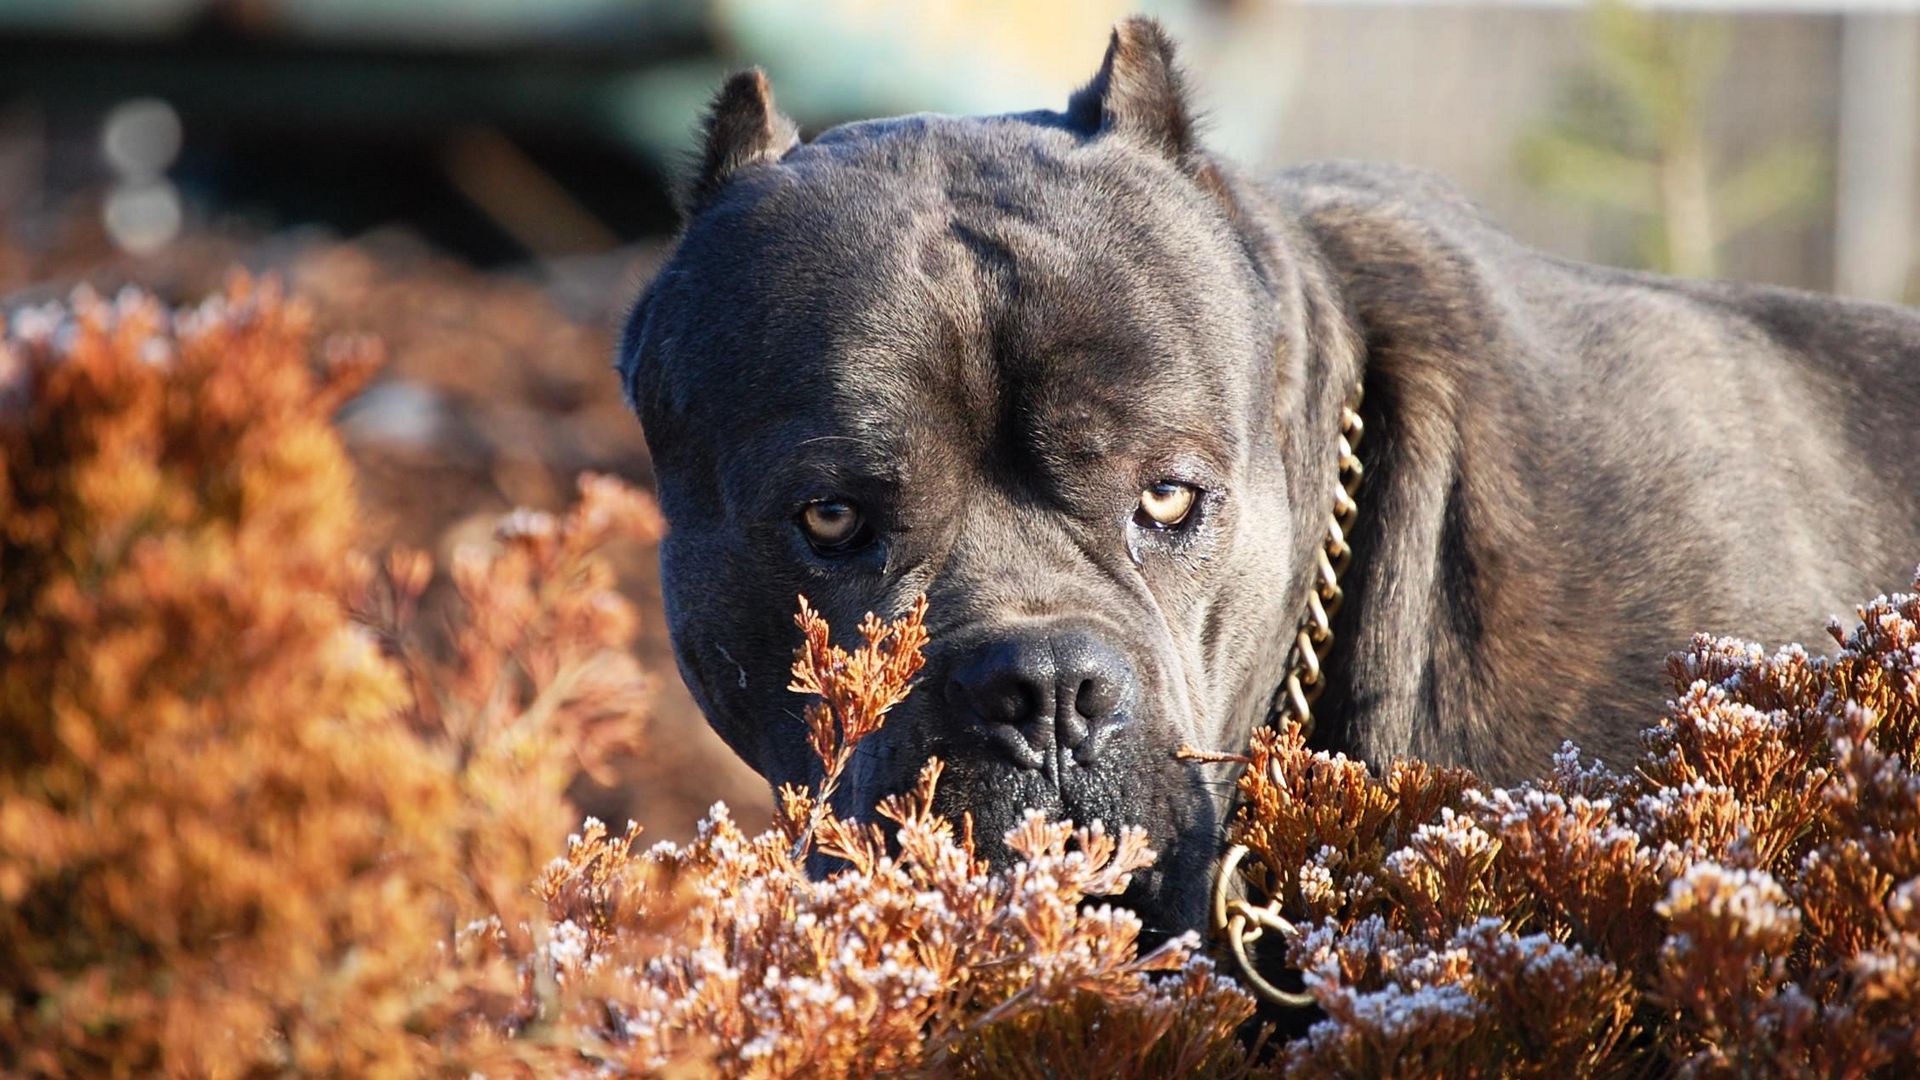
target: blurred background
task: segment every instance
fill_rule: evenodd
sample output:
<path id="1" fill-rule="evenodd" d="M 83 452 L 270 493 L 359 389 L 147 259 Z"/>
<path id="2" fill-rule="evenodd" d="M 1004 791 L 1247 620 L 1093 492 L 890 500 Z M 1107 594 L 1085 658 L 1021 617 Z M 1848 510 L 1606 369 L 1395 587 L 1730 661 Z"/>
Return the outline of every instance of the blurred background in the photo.
<path id="1" fill-rule="evenodd" d="M 644 446 L 608 369 L 619 314 L 658 262 L 675 226 L 670 185 L 705 100 L 727 70 L 756 63 L 770 71 L 782 106 L 810 132 L 849 118 L 910 111 L 977 112 L 1056 107 L 1096 69 L 1112 21 L 1139 9 L 1160 16 L 1179 38 L 1216 149 L 1254 167 L 1341 156 L 1414 164 L 1444 173 L 1524 241 L 1577 259 L 1913 302 L 1920 292 L 1920 12 L 1900 0 L 1689 0 L 1645 5 L 1407 0 L 1177 0 L 1110 2 L 803 0 L 0 0 L 0 312 L 73 289 L 137 283 L 181 303 L 215 289 L 232 266 L 279 274 L 313 303 L 324 328 L 377 333 L 392 355 L 384 376 L 339 417 L 361 468 L 369 544 L 400 540 L 446 556 L 511 505 L 562 506 L 582 468 L 649 479 Z M 707 731 L 676 681 L 660 620 L 652 551 L 623 552 L 623 573 L 651 619 L 642 647 L 661 680 L 648 751 L 614 788 L 579 792 L 590 809 L 680 839 L 712 800 L 725 798 L 750 827 L 765 819 L 766 791 Z"/>

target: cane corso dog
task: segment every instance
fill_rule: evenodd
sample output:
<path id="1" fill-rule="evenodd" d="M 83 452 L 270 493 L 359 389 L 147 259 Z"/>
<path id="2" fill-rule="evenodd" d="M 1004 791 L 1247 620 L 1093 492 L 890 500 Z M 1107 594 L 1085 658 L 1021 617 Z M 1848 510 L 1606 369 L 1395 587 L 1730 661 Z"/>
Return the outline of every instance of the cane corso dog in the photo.
<path id="1" fill-rule="evenodd" d="M 1253 179 L 1203 149 L 1168 39 L 1151 20 L 1120 24 L 1097 74 L 1059 110 L 967 118 L 921 115 L 845 124 L 803 142 L 757 71 L 736 76 L 716 95 L 676 250 L 631 311 L 618 364 L 651 450 L 670 531 L 661 553 L 668 620 L 683 677 L 718 733 L 770 782 L 809 782 L 817 771 L 787 679 L 798 593 L 849 634 L 864 611 L 897 614 L 926 593 L 932 642 L 917 690 L 857 755 L 842 793 L 857 814 L 940 756 L 944 807 L 971 814 L 988 857 L 1024 810 L 1146 828 L 1162 857 L 1127 897 L 1155 928 L 1198 926 L 1231 799 L 1228 769 L 1175 757 L 1180 746 L 1234 752 L 1271 713 L 1319 566 L 1338 489 L 1342 411 L 1364 387 L 1364 473 L 1313 742 L 1378 763 L 1399 754 L 1470 766 L 1497 780 L 1540 770 L 1565 739 L 1613 761 L 1628 755 L 1666 696 L 1663 658 L 1697 631 L 1809 642 L 1858 599 L 1907 584 L 1920 555 L 1920 313 L 1779 289 L 1681 280 L 1577 264 L 1517 244 L 1437 178 L 1397 168 L 1315 164 Z"/>

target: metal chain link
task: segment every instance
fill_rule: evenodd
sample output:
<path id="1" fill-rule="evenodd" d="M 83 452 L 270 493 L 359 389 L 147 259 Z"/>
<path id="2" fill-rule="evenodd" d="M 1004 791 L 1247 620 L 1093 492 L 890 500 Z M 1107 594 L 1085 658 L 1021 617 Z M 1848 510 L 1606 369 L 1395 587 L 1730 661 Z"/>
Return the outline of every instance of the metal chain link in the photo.
<path id="1" fill-rule="evenodd" d="M 1338 439 L 1338 480 L 1324 543 L 1316 552 L 1316 573 L 1307 595 L 1305 610 L 1289 654 L 1285 681 L 1268 709 L 1267 725 L 1291 718 L 1309 737 L 1315 728 L 1312 707 L 1326 687 L 1322 664 L 1335 643 L 1332 622 L 1345 597 L 1340 581 L 1352 560 L 1349 539 L 1359 511 L 1355 496 L 1365 471 L 1355 452 L 1365 432 L 1359 412 L 1364 388 L 1356 382 L 1341 415 Z M 1237 843 L 1226 853 L 1214 883 L 1213 923 L 1222 934 L 1244 980 L 1261 996 L 1283 1007 L 1302 1008 L 1316 1004 L 1311 994 L 1281 989 L 1262 976 L 1254 964 L 1249 949 L 1270 929 L 1291 937 L 1296 928 L 1281 914 L 1278 896 L 1261 905 L 1230 895 L 1231 886 L 1250 850 Z"/>
<path id="2" fill-rule="evenodd" d="M 1283 717 L 1294 720 L 1309 737 L 1313 733 L 1314 719 L 1311 707 L 1327 685 L 1321 666 L 1334 644 L 1332 621 L 1345 598 L 1340 579 L 1351 563 L 1352 551 L 1348 538 L 1357 519 L 1358 507 L 1355 496 L 1365 471 L 1355 452 L 1365 432 L 1359 412 L 1364 388 L 1356 383 L 1342 412 L 1337 440 L 1338 473 L 1334 505 L 1323 544 L 1316 552 L 1316 575 L 1306 597 L 1306 607 L 1288 657 L 1286 678 L 1268 714 L 1269 725 Z"/>

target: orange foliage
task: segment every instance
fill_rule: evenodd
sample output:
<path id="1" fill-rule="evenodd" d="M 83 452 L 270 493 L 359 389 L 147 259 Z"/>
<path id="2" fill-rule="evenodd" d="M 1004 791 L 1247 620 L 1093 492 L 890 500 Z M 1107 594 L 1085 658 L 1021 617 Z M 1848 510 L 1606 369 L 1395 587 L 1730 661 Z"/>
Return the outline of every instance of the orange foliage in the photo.
<path id="1" fill-rule="evenodd" d="M 572 765 L 636 721 L 641 683 L 625 651 L 635 620 L 591 552 L 613 530 L 652 527 L 641 497 L 595 480 L 567 521 L 506 530 L 497 549 L 464 556 L 454 574 L 469 604 L 451 660 L 425 659 L 393 623 L 384 639 L 348 609 L 383 588 L 395 617 L 431 571 L 420 556 L 397 556 L 384 586 L 352 548 L 357 523 L 350 468 L 328 418 L 369 372 L 377 353 L 364 341 L 329 344 L 318 372 L 308 362 L 308 314 L 270 289 L 239 282 L 224 296 L 175 315 L 134 294 L 16 315 L 0 348 L 0 714 L 9 737 L 0 745 L 0 1071 L 47 1076 L 312 1074 L 411 1075 L 483 1052 L 460 1021 L 500 973 L 445 970 L 453 926 L 484 913 L 520 925 L 535 906 L 525 887 L 572 820 L 561 794 Z"/>

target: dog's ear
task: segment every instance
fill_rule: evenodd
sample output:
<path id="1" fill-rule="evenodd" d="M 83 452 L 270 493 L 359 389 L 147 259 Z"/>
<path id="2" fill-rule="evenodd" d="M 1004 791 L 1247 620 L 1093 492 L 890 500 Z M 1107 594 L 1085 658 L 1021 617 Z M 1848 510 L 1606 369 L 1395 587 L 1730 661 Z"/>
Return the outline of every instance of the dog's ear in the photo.
<path id="1" fill-rule="evenodd" d="M 1196 127 L 1172 41 L 1155 19 L 1137 15 L 1118 23 L 1113 31 L 1102 66 L 1092 80 L 1070 98 L 1067 115 L 1074 127 L 1090 134 L 1112 134 L 1170 159 L 1193 175 L 1206 166 L 1196 135 Z"/>
<path id="2" fill-rule="evenodd" d="M 799 142 L 797 127 L 776 109 L 770 83 L 764 72 L 756 68 L 733 74 L 714 97 L 705 121 L 703 146 L 698 172 L 682 198 L 684 210 L 690 215 L 705 207 L 736 173 L 749 167 L 776 162 Z"/>

